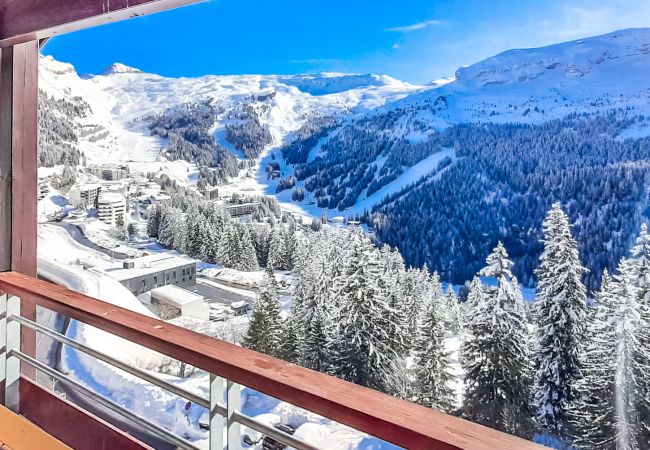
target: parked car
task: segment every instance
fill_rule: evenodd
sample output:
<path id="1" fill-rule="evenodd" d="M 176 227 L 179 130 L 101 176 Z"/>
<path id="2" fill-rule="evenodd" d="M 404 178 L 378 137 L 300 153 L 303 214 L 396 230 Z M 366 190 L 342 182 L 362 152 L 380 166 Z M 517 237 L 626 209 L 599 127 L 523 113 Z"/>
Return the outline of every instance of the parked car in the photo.
<path id="1" fill-rule="evenodd" d="M 243 442 L 248 445 L 253 446 L 257 444 L 262 440 L 262 448 L 265 450 L 283 450 L 287 448 L 287 445 L 281 443 L 274 439 L 269 436 L 261 436 L 255 440 L 246 433 L 243 437 Z M 295 429 L 291 426 L 287 424 L 279 423 L 274 425 L 274 429 L 275 428 L 285 433 L 292 435 L 295 433 Z"/>
<path id="2" fill-rule="evenodd" d="M 262 448 L 265 450 L 283 450 L 287 448 L 287 445 L 283 444 L 272 438 L 268 436 L 264 436 L 262 443 Z M 280 423 L 274 425 L 275 428 L 288 434 L 292 435 L 295 433 L 295 429 L 289 425 Z"/>

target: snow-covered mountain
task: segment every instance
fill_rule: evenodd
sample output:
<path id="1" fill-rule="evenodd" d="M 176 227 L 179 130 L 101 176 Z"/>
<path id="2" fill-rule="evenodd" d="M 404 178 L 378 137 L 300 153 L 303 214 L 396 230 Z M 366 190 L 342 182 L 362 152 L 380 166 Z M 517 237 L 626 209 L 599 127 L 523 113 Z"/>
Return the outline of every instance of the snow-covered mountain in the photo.
<path id="1" fill-rule="evenodd" d="M 469 121 L 512 122 L 536 123 L 574 113 L 602 111 L 618 108 L 630 108 L 638 113 L 646 114 L 650 112 L 650 28 L 623 30 L 600 36 L 539 48 L 510 50 L 472 65 L 456 70 L 455 80 L 436 89 L 413 95 L 403 101 L 394 103 L 393 107 L 426 106 L 436 117 L 431 119 L 439 125 Z"/>
<path id="2" fill-rule="evenodd" d="M 628 237 L 647 207 L 644 198 L 626 193 L 630 190 L 644 191 L 636 181 L 645 177 L 650 114 L 650 29 L 631 29 L 541 48 L 511 50 L 458 70 L 454 76 L 416 87 L 384 75 L 339 74 L 206 76 L 197 78 L 165 78 L 116 63 L 97 76 L 79 76 L 72 66 L 46 57 L 41 59 L 40 86 L 52 99 L 48 103 L 61 142 L 73 131 L 87 162 L 127 162 L 134 171 L 163 173 L 191 186 L 199 179 L 198 155 L 205 161 L 205 148 L 221 155 L 210 164 L 229 165 L 220 192 L 244 191 L 275 195 L 287 209 L 316 217 L 322 212 L 354 216 L 375 210 L 365 217 L 383 241 L 399 246 L 410 264 L 426 264 L 457 281 L 475 270 L 498 239 L 515 243 L 520 253 L 515 255 L 517 275 L 528 284 L 536 256 L 540 217 L 552 199 L 572 203 L 571 218 L 583 217 L 577 234 L 590 245 L 585 254 L 594 279 L 599 279 L 600 270 L 624 251 Z M 179 123 L 189 123 L 196 142 L 183 141 L 170 153 L 169 130 L 179 136 L 188 130 L 172 130 Z M 620 194 L 610 188 L 630 182 L 635 184 Z M 612 216 L 615 212 L 626 217 L 625 226 Z M 599 244 L 613 257 L 604 260 Z M 609 226 L 600 227 L 603 217 L 612 219 Z M 573 186 L 577 176 L 589 178 Z M 237 164 L 248 157 L 255 163 Z M 55 158 L 47 157 L 51 164 L 62 163 Z M 597 198 L 598 208 L 588 203 Z"/>
<path id="3" fill-rule="evenodd" d="M 57 61 L 50 57 L 41 57 L 40 86 L 49 96 L 70 100 L 81 99 L 89 104 L 93 113 L 80 122 L 84 125 L 97 124 L 109 129 L 110 135 L 98 142 L 81 141 L 89 161 L 155 161 L 164 143 L 150 136 L 142 119 L 189 102 L 198 102 L 210 99 L 224 111 L 223 120 L 218 119 L 215 128 L 217 135 L 224 124 L 232 122 L 227 112 L 255 105 L 260 107 L 259 120 L 270 129 L 275 144 L 280 145 L 287 134 L 296 130 L 311 118 L 322 116 L 334 116 L 346 113 L 367 111 L 410 94 L 421 88 L 384 76 L 375 75 L 321 74 L 289 76 L 267 76 L 253 75 L 231 76 L 207 76 L 196 78 L 166 78 L 117 63 L 112 65 L 97 76 L 79 76 L 71 65 Z"/>

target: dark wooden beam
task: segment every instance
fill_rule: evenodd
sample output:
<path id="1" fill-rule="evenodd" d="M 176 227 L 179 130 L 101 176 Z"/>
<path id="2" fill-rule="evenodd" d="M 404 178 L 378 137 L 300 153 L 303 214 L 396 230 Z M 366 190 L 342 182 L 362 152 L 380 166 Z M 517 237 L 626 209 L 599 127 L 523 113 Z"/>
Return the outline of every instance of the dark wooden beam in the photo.
<path id="1" fill-rule="evenodd" d="M 38 87 L 38 41 L 31 41 L 13 46 L 12 139 L 12 254 L 11 265 L 12 270 L 36 277 L 37 217 L 37 154 L 38 150 L 37 127 Z"/>
<path id="2" fill-rule="evenodd" d="M 37 265 L 37 135 L 38 67 L 38 41 L 33 41 L 0 49 L 0 271 L 12 270 L 36 277 Z M 23 327 L 21 334 L 21 349 L 32 356 L 36 356 L 36 332 Z M 36 304 L 28 295 L 21 303 L 21 314 L 34 320 L 36 319 Z M 31 378 L 35 376 L 35 370 L 28 365 L 22 364 L 23 374 Z"/>
<path id="3" fill-rule="evenodd" d="M 36 276 L 37 194 L 37 124 L 38 78 L 38 43 L 34 41 L 0 49 L 0 271 L 14 270 L 32 276 Z"/>
<path id="4" fill-rule="evenodd" d="M 13 91 L 13 47 L 0 48 L 0 271 L 6 271 L 11 270 L 11 248 L 12 244 L 11 233 L 11 221 L 12 203 L 11 199 L 12 155 L 12 127 Z"/>
<path id="5" fill-rule="evenodd" d="M 38 40 L 82 29 L 166 10 L 190 4 L 201 2 L 206 0 L 0 0 L 0 47 L 5 47 L 29 41 Z"/>

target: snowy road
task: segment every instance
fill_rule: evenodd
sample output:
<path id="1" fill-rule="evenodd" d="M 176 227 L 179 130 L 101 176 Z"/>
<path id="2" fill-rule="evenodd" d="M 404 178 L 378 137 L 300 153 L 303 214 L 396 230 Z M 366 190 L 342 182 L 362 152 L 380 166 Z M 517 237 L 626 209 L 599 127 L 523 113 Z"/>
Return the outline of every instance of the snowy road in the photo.
<path id="1" fill-rule="evenodd" d="M 125 254 L 109 249 L 100 246 L 89 240 L 78 226 L 74 224 L 66 222 L 48 222 L 48 225 L 52 225 L 60 227 L 66 230 L 71 237 L 77 242 L 93 250 L 101 252 L 115 259 L 127 259 L 129 256 Z"/>

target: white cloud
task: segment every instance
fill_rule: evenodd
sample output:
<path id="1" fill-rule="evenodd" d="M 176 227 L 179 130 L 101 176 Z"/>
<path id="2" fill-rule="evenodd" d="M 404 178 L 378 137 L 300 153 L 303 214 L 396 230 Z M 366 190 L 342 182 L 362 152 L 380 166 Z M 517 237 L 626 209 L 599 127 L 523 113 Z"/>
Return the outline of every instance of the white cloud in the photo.
<path id="1" fill-rule="evenodd" d="M 636 0 L 632 9 L 627 0 L 612 0 L 606 5 L 565 5 L 562 9 L 558 18 L 552 21 L 547 19 L 538 24 L 538 36 L 545 41 L 560 42 L 603 34 L 620 29 L 638 27 L 647 27 L 650 23 L 650 0 Z"/>
<path id="2" fill-rule="evenodd" d="M 400 48 L 402 46 L 398 43 L 394 43 L 391 48 L 396 50 Z"/>
<path id="3" fill-rule="evenodd" d="M 438 20 L 428 20 L 424 21 L 405 26 L 403 26 L 388 28 L 384 31 L 399 32 L 404 33 L 419 30 L 433 26 L 438 26 L 443 24 L 443 22 Z"/>

